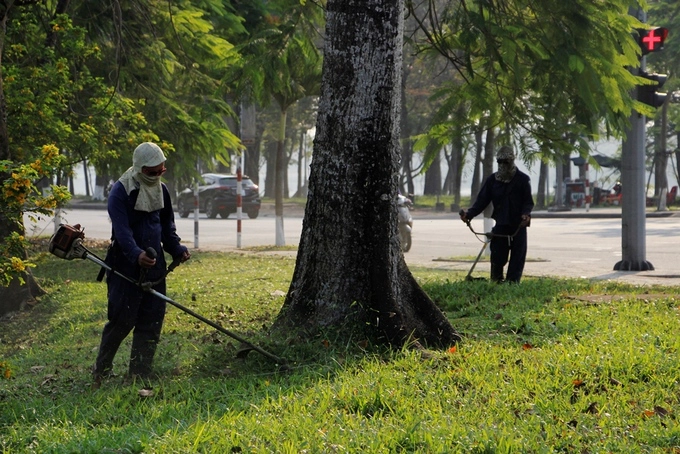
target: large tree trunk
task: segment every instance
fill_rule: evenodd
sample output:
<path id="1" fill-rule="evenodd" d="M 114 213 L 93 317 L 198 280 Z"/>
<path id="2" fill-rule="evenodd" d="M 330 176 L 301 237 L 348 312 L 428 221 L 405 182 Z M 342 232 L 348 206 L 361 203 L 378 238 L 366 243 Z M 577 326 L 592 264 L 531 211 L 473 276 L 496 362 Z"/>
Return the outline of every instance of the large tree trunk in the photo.
<path id="1" fill-rule="evenodd" d="M 666 101 L 662 108 L 661 115 L 655 119 L 655 126 L 657 126 L 658 134 L 655 139 L 654 148 L 654 194 L 657 198 L 657 209 L 663 211 L 667 209 L 666 204 L 666 196 L 669 184 L 667 174 L 668 161 L 667 144 L 667 127 L 668 104 Z"/>
<path id="2" fill-rule="evenodd" d="M 430 165 L 427 169 L 425 173 L 424 189 L 423 190 L 424 195 L 432 195 L 437 196 L 441 195 L 442 184 L 441 161 L 441 146 L 432 140 L 428 146 L 427 153 L 432 153 L 436 153 Z M 435 152 L 431 149 L 437 150 Z"/>
<path id="3" fill-rule="evenodd" d="M 453 179 L 451 187 L 451 193 L 454 197 L 451 209 L 454 212 L 458 212 L 461 206 L 461 196 L 462 174 L 464 165 L 463 140 L 462 131 L 458 130 L 452 139 L 452 156 L 450 164 L 451 168 L 450 171 L 452 174 Z"/>
<path id="4" fill-rule="evenodd" d="M 277 147 L 275 165 L 275 242 L 276 246 L 285 246 L 285 241 L 283 215 L 284 174 L 287 167 L 284 161 L 284 153 L 287 112 L 286 108 L 282 107 L 280 111 L 279 122 L 278 140 Z"/>
<path id="5" fill-rule="evenodd" d="M 546 195 L 546 190 L 548 183 L 548 164 L 541 159 L 539 162 L 539 175 L 537 191 L 536 204 L 536 209 L 542 209 L 547 208 L 548 205 Z"/>
<path id="6" fill-rule="evenodd" d="M 475 152 L 473 168 L 473 173 L 471 183 L 471 200 L 474 201 L 478 194 L 481 187 L 481 168 L 483 145 L 483 131 L 481 127 L 475 130 Z"/>
<path id="7" fill-rule="evenodd" d="M 400 128 L 402 148 L 401 149 L 402 171 L 406 186 L 402 188 L 404 182 L 400 181 L 400 188 L 404 194 L 408 194 L 412 196 L 415 192 L 413 177 L 412 163 L 413 153 L 412 141 L 410 137 L 410 124 L 408 112 L 404 105 L 402 105 L 400 116 Z M 409 73 L 406 65 L 402 65 L 402 72 L 401 95 L 402 102 L 405 102 L 406 92 L 406 79 Z"/>
<path id="8" fill-rule="evenodd" d="M 348 337 L 358 329 L 371 340 L 395 346 L 405 345 L 410 341 L 441 347 L 449 346 L 460 339 L 448 320 L 419 286 L 405 264 L 398 239 L 396 206 L 400 148 L 399 143 L 400 95 L 403 16 L 403 0 L 329 0 L 327 6 L 326 45 L 321 96 L 317 121 L 309 193 L 293 280 L 274 328 L 293 329 L 300 333 L 314 334 L 331 328 Z"/>
<path id="9" fill-rule="evenodd" d="M 266 142 L 264 153 L 265 153 L 266 167 L 264 190 L 264 197 L 275 198 L 275 187 L 276 178 L 275 180 L 276 170 L 276 161 L 278 142 L 270 140 Z"/>

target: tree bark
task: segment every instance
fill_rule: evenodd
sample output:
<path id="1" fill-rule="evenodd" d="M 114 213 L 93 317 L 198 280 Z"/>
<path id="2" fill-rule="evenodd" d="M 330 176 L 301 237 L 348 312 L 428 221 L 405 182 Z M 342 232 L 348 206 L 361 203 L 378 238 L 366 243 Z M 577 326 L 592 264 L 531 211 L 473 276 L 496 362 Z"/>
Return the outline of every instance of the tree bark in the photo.
<path id="1" fill-rule="evenodd" d="M 400 115 L 400 129 L 402 146 L 401 149 L 402 171 L 405 181 L 400 181 L 400 187 L 404 194 L 415 194 L 412 165 L 413 153 L 412 141 L 410 137 L 410 122 L 407 108 L 402 104 Z M 403 103 L 405 102 L 406 92 L 406 79 L 410 71 L 408 69 L 406 65 L 402 64 L 401 98 Z M 405 182 L 405 187 L 403 186 Z"/>
<path id="2" fill-rule="evenodd" d="M 456 133 L 452 139 L 452 158 L 450 164 L 453 179 L 451 187 L 451 193 L 454 197 L 452 211 L 456 212 L 460 209 L 461 203 L 461 194 L 462 176 L 463 166 L 464 168 L 463 140 L 462 131 L 456 131 Z"/>
<path id="3" fill-rule="evenodd" d="M 542 209 L 547 208 L 548 204 L 547 205 L 546 191 L 548 175 L 548 164 L 541 159 L 539 162 L 539 175 L 537 191 L 536 204 L 536 209 Z"/>
<path id="4" fill-rule="evenodd" d="M 435 195 L 433 196 L 441 195 L 442 191 L 441 155 L 441 149 L 439 144 L 435 142 L 431 142 L 428 146 L 427 153 L 433 153 L 432 148 L 436 148 L 436 154 L 431 164 L 427 169 L 425 173 L 424 189 L 423 190 L 424 195 Z"/>
<path id="5" fill-rule="evenodd" d="M 360 331 L 374 341 L 394 346 L 406 345 L 411 341 L 430 346 L 448 347 L 460 339 L 445 316 L 419 286 L 408 269 L 399 245 L 396 206 L 400 152 L 399 135 L 403 16 L 403 0 L 329 0 L 327 6 L 326 44 L 321 93 L 308 198 L 294 275 L 283 307 L 273 328 L 312 335 L 332 329 L 345 339 Z"/>
<path id="6" fill-rule="evenodd" d="M 279 126 L 277 147 L 275 165 L 275 225 L 275 246 L 285 246 L 285 240 L 283 218 L 283 204 L 284 182 L 285 167 L 284 159 L 285 133 L 286 129 L 287 109 L 282 107 L 280 111 L 279 120 Z"/>
<path id="7" fill-rule="evenodd" d="M 477 128 L 474 133 L 475 137 L 475 151 L 472 180 L 471 181 L 471 200 L 474 201 L 481 187 L 481 174 L 480 176 L 481 169 L 483 145 L 483 131 L 481 128 Z"/>
<path id="8" fill-rule="evenodd" d="M 654 194 L 657 198 L 657 210 L 662 211 L 666 210 L 666 201 L 663 196 L 667 193 L 669 184 L 668 183 L 667 170 L 668 164 L 667 139 L 668 120 L 667 122 L 668 110 L 668 101 L 662 107 L 661 114 L 655 120 L 655 125 L 658 132 L 654 142 Z"/>

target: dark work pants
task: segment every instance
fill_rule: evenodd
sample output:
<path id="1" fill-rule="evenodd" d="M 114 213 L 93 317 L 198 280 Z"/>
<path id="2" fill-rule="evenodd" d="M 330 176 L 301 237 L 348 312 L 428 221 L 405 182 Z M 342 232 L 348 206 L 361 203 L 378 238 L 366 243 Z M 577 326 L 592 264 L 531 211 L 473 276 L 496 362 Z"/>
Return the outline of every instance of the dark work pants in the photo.
<path id="1" fill-rule="evenodd" d="M 503 268 L 509 263 L 505 280 L 509 282 L 519 283 L 522 276 L 527 254 L 527 229 L 523 226 L 513 238 L 501 237 L 493 237 L 490 244 L 491 258 L 490 256 L 491 268 L 490 279 L 497 282 L 503 281 Z M 510 226 L 497 226 L 492 229 L 493 234 L 504 235 L 512 235 L 517 228 Z"/>
<path id="2" fill-rule="evenodd" d="M 166 307 L 166 302 L 112 273 L 107 277 L 108 291 L 108 321 L 104 327 L 99 350 L 95 365 L 95 374 L 104 375 L 112 371 L 114 358 L 121 344 L 128 334 L 133 331 L 132 343 L 129 367 L 129 373 L 137 375 L 147 375 L 151 373 L 153 360 L 163 323 Z M 165 280 L 153 289 L 165 295 Z"/>

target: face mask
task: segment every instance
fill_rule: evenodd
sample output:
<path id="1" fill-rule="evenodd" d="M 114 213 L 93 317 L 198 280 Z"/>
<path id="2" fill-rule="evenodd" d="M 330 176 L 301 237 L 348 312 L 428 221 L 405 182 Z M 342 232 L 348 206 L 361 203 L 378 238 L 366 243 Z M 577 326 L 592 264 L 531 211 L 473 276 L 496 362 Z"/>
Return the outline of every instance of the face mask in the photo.
<path id="1" fill-rule="evenodd" d="M 161 176 L 151 176 L 147 175 L 140 171 L 137 175 L 137 179 L 142 183 L 147 186 L 154 186 L 159 184 L 161 179 Z"/>
<path id="2" fill-rule="evenodd" d="M 514 176 L 516 171 L 516 167 L 513 160 L 503 160 L 498 162 L 498 170 L 496 175 L 497 180 L 504 182 L 509 182 Z"/>

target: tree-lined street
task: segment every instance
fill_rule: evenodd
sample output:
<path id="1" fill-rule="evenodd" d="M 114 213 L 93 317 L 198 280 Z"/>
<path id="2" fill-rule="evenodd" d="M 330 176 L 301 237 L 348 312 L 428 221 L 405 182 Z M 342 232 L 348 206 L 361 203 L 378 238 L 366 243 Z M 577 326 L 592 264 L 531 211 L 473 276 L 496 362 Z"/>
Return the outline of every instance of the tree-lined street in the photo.
<path id="1" fill-rule="evenodd" d="M 603 216 L 609 214 L 613 216 L 617 209 L 591 211 L 590 218 L 580 217 L 585 211 L 550 215 L 538 212 L 529 230 L 529 250 L 525 273 L 529 276 L 555 276 L 611 279 L 638 284 L 680 285 L 680 265 L 677 260 L 680 255 L 680 243 L 677 238 L 680 227 L 680 216 L 647 217 L 647 259 L 654 265 L 655 271 L 623 272 L 613 271 L 614 264 L 621 259 L 621 218 Z M 469 260 L 478 254 L 483 245 L 454 214 L 416 211 L 414 215 L 413 248 L 404 256 L 409 266 L 424 266 L 468 271 L 473 263 Z M 207 219 L 202 213 L 199 219 L 199 248 L 207 250 L 236 251 L 236 218 L 222 219 Z M 273 246 L 275 242 L 275 220 L 273 212 L 264 211 L 256 220 L 244 219 L 242 226 L 242 247 L 246 252 L 257 246 Z M 63 222 L 83 225 L 88 239 L 107 239 L 110 235 L 110 224 L 105 210 L 75 209 L 64 212 Z M 299 241 L 303 218 L 299 214 L 284 218 L 287 245 L 296 246 Z M 178 231 L 184 242 L 191 248 L 194 244 L 194 222 L 191 215 L 188 219 L 176 218 Z M 36 224 L 26 221 L 28 236 L 50 234 L 53 228 L 52 220 L 44 218 Z M 488 262 L 480 261 L 474 272 L 474 276 L 485 276 L 488 272 Z M 471 225 L 477 231 L 483 231 L 483 221 L 475 219 Z M 271 253 L 295 255 L 296 251 Z"/>

